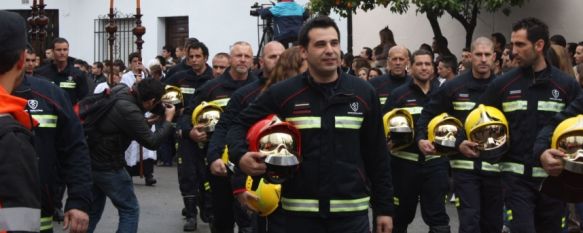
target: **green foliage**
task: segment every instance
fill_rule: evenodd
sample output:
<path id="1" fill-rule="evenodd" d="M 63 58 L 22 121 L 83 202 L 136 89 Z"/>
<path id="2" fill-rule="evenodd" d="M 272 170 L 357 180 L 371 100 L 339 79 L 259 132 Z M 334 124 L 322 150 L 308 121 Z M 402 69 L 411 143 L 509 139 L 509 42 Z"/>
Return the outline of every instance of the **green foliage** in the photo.
<path id="1" fill-rule="evenodd" d="M 440 16 L 447 12 L 455 12 L 461 15 L 468 16 L 472 14 L 472 9 L 477 6 L 490 12 L 501 10 L 506 14 L 510 13 L 509 8 L 515 6 L 522 6 L 526 0 L 310 0 L 309 7 L 312 12 L 323 14 L 328 14 L 332 11 L 338 13 L 342 16 L 346 16 L 350 12 L 355 13 L 359 9 L 366 11 L 371 10 L 379 6 L 388 7 L 391 12 L 401 14 L 406 13 L 411 5 L 417 6 L 417 11 L 420 13 L 431 11 Z"/>

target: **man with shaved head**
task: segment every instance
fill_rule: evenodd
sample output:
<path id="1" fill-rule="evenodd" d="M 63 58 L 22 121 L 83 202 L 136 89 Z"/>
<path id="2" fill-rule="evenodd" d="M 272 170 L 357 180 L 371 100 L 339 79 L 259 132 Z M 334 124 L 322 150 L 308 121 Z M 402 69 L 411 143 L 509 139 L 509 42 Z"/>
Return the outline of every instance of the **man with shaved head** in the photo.
<path id="1" fill-rule="evenodd" d="M 191 118 L 194 109 L 204 101 L 208 103 L 213 103 L 223 108 L 227 105 L 231 94 L 241 87 L 253 82 L 258 79 L 250 71 L 253 64 L 253 52 L 251 46 L 248 42 L 240 41 L 233 44 L 230 51 L 230 67 L 220 76 L 207 82 L 195 91 L 194 97 L 186 107 L 183 116 L 180 121 L 181 134 L 183 138 L 189 137 L 194 143 L 195 156 L 199 162 L 204 162 L 204 156 L 206 156 L 206 160 L 210 167 L 210 173 L 209 178 L 212 194 L 213 217 L 211 221 L 211 227 L 217 230 L 217 232 L 229 232 L 233 230 L 234 220 L 233 204 L 235 203 L 232 193 L 226 165 L 221 158 L 222 150 L 220 154 L 207 154 L 209 140 L 210 136 L 205 130 L 206 126 L 202 124 L 196 125 L 192 125 Z M 251 227 L 250 217 L 243 214 L 238 214 L 237 222 L 240 232 L 248 232 Z M 192 231 L 196 230 L 196 224 L 194 228 L 183 229 L 185 230 Z M 204 172 L 197 172 L 197 175 L 204 175 Z"/>
<path id="2" fill-rule="evenodd" d="M 410 77 L 407 73 L 407 67 L 409 63 L 409 53 L 408 49 L 402 46 L 397 45 L 391 48 L 388 53 L 387 62 L 387 67 L 388 71 L 387 74 L 368 80 L 371 84 L 376 90 L 380 100 L 381 105 L 385 103 L 388 95 L 396 88 L 400 86 L 410 79 Z"/>
<path id="3" fill-rule="evenodd" d="M 502 193 L 500 176 L 498 167 L 478 157 L 474 150 L 467 150 L 462 153 L 458 152 L 450 157 L 450 162 L 453 173 L 454 184 L 459 220 L 459 232 L 499 232 L 502 227 Z M 432 96 L 428 104 L 423 108 L 420 118 L 416 123 L 415 134 L 419 149 L 425 154 L 436 154 L 433 143 L 427 140 L 428 136 L 427 124 L 434 117 L 444 112 L 464 122 L 470 111 L 475 107 L 476 103 L 494 76 L 491 70 L 495 59 L 494 44 L 488 37 L 479 37 L 472 42 L 470 56 L 472 67 L 471 72 L 466 72 L 442 85 L 440 91 Z M 466 140 L 462 142 L 456 141 L 456 147 L 463 148 L 474 147 L 475 143 Z"/>

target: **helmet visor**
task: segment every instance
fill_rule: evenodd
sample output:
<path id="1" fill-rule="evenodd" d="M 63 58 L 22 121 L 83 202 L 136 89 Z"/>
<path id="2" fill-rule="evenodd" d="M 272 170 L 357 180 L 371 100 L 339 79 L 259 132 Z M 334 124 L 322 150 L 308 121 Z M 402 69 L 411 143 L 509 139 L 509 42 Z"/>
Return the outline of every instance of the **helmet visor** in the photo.
<path id="1" fill-rule="evenodd" d="M 583 162 L 583 135 L 566 135 L 568 136 L 561 137 L 558 142 L 558 148 L 566 154 L 567 154 L 567 159 L 575 161 Z"/>
<path id="2" fill-rule="evenodd" d="M 297 154 L 297 150 L 296 145 L 294 141 L 294 137 L 287 133 L 275 132 L 277 133 L 271 133 L 264 136 L 260 138 L 259 143 L 259 151 L 264 154 L 270 156 L 270 155 L 287 156 L 294 156 Z"/>
<path id="3" fill-rule="evenodd" d="M 209 132 L 214 132 L 216 124 L 217 124 L 220 118 L 220 116 L 221 112 L 216 109 L 212 108 L 208 108 L 210 109 L 204 111 L 199 115 L 198 120 L 198 124 L 200 124 L 204 126 L 204 131 Z"/>
<path id="4" fill-rule="evenodd" d="M 452 122 L 446 122 L 444 123 L 439 125 L 435 130 L 435 141 L 436 143 L 444 146 L 453 147 L 455 146 L 456 138 L 456 136 L 459 130 L 458 126 L 454 125 Z"/>
<path id="5" fill-rule="evenodd" d="M 478 149 L 487 151 L 488 150 L 493 150 L 499 148 L 505 144 L 506 144 L 507 139 L 506 126 L 499 124 L 491 124 L 478 128 L 474 130 L 470 133 L 470 140 L 478 144 Z"/>

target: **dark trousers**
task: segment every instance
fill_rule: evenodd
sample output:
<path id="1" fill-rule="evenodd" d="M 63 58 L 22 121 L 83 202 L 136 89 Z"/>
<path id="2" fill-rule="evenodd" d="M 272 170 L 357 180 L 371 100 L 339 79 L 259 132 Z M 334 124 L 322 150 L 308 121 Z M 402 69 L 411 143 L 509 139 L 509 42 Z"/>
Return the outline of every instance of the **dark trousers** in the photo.
<path id="1" fill-rule="evenodd" d="M 313 217 L 303 216 L 288 212 L 284 210 L 283 215 L 284 222 L 282 220 L 284 232 L 288 233 L 309 232 L 339 232 L 362 233 L 369 233 L 371 230 L 369 223 L 369 219 L 367 214 L 353 216 L 333 217 L 324 218 L 320 217 Z"/>
<path id="2" fill-rule="evenodd" d="M 402 159 L 393 156 L 391 163 L 395 198 L 394 202 L 395 206 L 394 225 L 393 232 L 398 233 L 407 232 L 407 227 L 414 219 L 418 202 L 420 202 L 421 211 L 423 220 L 430 228 L 430 232 L 450 232 L 449 227 L 449 218 L 446 212 L 445 205 L 445 200 L 449 189 L 448 184 L 448 174 L 449 166 L 446 159 L 440 158 L 423 163 L 410 161 Z"/>
<path id="3" fill-rule="evenodd" d="M 510 219 L 510 229 L 512 233 L 553 233 L 562 231 L 562 221 L 565 215 L 565 203 L 559 200 L 550 197 L 540 192 L 539 188 L 543 179 L 538 178 L 534 178 L 516 174 L 503 172 L 502 175 L 502 183 L 505 190 L 505 196 L 504 200 Z"/>
<path id="4" fill-rule="evenodd" d="M 207 150 L 199 148 L 198 144 L 188 139 L 181 139 L 178 152 L 178 160 L 177 167 L 179 186 L 180 192 L 184 198 L 195 198 L 197 203 L 199 204 L 199 208 L 203 208 L 210 211 L 211 205 L 211 188 L 208 179 L 210 173 L 206 164 L 205 159 Z M 194 211 L 196 216 L 196 208 Z"/>
<path id="5" fill-rule="evenodd" d="M 456 197 L 456 205 L 458 212 L 459 224 L 459 233 L 500 233 L 503 225 L 503 200 L 501 179 L 499 174 L 484 175 L 474 171 L 467 171 L 453 170 L 453 174 Z"/>
<path id="6" fill-rule="evenodd" d="M 211 184 L 213 209 L 213 226 L 219 232 L 233 232 L 234 224 L 236 222 L 240 232 L 255 232 L 252 229 L 256 220 L 255 216 L 243 208 L 238 201 L 236 201 L 232 193 L 230 178 L 228 177 L 215 176 L 211 174 L 209 179 Z"/>
<path id="7" fill-rule="evenodd" d="M 144 160 L 143 161 L 143 174 L 145 178 L 151 178 L 153 177 L 154 167 L 155 161 L 152 159 L 146 159 Z M 140 176 L 140 162 L 137 163 L 137 164 L 131 167 L 129 166 L 125 166 L 125 167 L 128 172 L 130 176 Z"/>
<path id="8" fill-rule="evenodd" d="M 158 156 L 158 160 L 165 166 L 170 166 L 172 165 L 172 161 L 176 152 L 176 145 L 175 147 L 176 142 L 174 134 L 171 134 L 161 143 L 159 147 L 156 151 Z"/>
<path id="9" fill-rule="evenodd" d="M 285 216 L 281 207 L 278 207 L 273 213 L 265 217 L 260 217 L 262 216 L 257 215 L 257 233 L 285 233 L 285 224 L 286 220 Z"/>

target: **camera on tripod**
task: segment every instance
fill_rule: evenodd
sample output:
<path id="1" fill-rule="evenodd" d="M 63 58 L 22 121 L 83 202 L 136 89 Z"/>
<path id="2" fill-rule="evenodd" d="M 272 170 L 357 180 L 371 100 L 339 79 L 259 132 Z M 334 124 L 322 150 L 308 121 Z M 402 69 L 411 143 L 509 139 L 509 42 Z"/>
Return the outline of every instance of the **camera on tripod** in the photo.
<path id="1" fill-rule="evenodd" d="M 256 16 L 256 17 L 260 15 L 260 12 L 259 12 L 262 8 L 262 6 L 257 2 L 256 2 L 249 8 L 251 8 L 250 13 L 251 16 Z"/>

